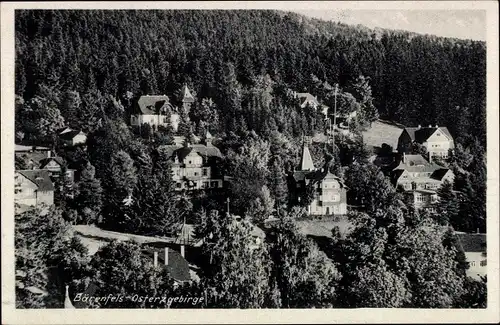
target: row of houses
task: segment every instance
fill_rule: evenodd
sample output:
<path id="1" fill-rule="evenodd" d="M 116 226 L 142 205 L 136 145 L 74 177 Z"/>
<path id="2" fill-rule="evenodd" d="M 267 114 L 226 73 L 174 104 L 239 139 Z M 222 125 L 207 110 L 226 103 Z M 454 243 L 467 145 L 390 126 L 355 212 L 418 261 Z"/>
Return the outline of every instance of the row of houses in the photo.
<path id="1" fill-rule="evenodd" d="M 73 183 L 75 179 L 75 169 L 64 168 L 65 163 L 62 157 L 55 156 L 50 148 L 41 146 L 31 146 L 15 144 L 15 158 L 23 161 L 25 166 L 21 168 L 16 168 L 14 176 L 15 192 L 15 201 L 17 205 L 17 212 L 22 212 L 41 205 L 50 206 L 54 204 L 54 194 L 55 188 L 54 184 L 59 177 L 61 177 L 63 172 L 69 181 Z M 86 134 L 79 130 L 75 130 L 68 128 L 64 128 L 58 131 L 58 139 L 63 147 L 72 147 L 78 145 L 84 145 L 87 139 Z"/>

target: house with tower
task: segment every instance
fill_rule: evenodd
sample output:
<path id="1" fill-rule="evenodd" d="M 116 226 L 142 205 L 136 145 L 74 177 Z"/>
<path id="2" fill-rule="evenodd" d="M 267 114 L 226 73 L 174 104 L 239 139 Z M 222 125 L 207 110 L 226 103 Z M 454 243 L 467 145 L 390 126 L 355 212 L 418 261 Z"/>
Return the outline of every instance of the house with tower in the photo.
<path id="1" fill-rule="evenodd" d="M 199 143 L 190 143 L 188 139 L 184 139 L 183 144 L 166 145 L 158 147 L 158 151 L 161 152 L 172 161 L 173 180 L 176 184 L 175 190 L 179 191 L 184 190 L 198 190 L 219 189 L 223 188 L 223 178 L 218 167 L 219 163 L 223 156 L 219 149 L 212 144 L 212 136 L 208 131 Z"/>
<path id="2" fill-rule="evenodd" d="M 181 114 L 186 112 L 186 117 L 189 113 L 192 105 L 195 101 L 195 99 L 188 87 L 184 85 L 181 91 L 182 101 L 181 107 L 177 107 L 172 103 L 167 95 L 144 95 L 139 97 L 132 107 L 132 112 L 130 118 L 130 122 L 132 126 L 140 126 L 144 124 L 148 124 L 156 130 L 159 126 L 171 126 L 175 132 L 178 130 Z"/>
<path id="3" fill-rule="evenodd" d="M 307 143 L 304 143 L 301 156 L 300 166 L 289 175 L 289 181 L 292 204 L 306 206 L 308 214 L 312 216 L 338 216 L 347 214 L 347 188 L 342 180 L 331 172 L 331 162 L 327 162 L 322 168 L 315 168 Z"/>

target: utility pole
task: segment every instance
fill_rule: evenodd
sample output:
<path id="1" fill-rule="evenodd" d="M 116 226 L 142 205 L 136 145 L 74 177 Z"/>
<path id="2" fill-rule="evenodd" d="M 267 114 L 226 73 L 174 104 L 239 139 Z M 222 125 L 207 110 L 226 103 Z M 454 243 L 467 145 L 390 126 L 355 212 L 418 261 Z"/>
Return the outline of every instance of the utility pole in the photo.
<path id="1" fill-rule="evenodd" d="M 229 196 L 226 200 L 227 206 L 227 215 L 229 218 L 230 212 L 229 205 L 230 201 Z"/>
<path id="2" fill-rule="evenodd" d="M 338 85 L 336 82 L 335 86 L 334 97 L 334 119 L 332 131 L 332 146 L 334 145 L 335 141 L 335 133 L 336 121 L 337 103 L 337 95 Z"/>

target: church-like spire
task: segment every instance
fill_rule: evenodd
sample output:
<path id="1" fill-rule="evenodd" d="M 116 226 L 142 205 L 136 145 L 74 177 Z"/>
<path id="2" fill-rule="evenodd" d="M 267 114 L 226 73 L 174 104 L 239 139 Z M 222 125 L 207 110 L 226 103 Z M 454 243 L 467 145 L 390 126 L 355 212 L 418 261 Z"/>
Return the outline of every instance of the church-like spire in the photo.
<path id="1" fill-rule="evenodd" d="M 66 285 L 65 299 L 64 304 L 64 308 L 67 309 L 75 309 L 75 308 L 72 303 L 69 297 L 69 287 L 70 286 Z"/>
<path id="2" fill-rule="evenodd" d="M 315 168 L 310 152 L 306 143 L 304 143 L 303 146 L 301 160 L 300 170 L 307 171 L 311 171 L 315 170 Z"/>

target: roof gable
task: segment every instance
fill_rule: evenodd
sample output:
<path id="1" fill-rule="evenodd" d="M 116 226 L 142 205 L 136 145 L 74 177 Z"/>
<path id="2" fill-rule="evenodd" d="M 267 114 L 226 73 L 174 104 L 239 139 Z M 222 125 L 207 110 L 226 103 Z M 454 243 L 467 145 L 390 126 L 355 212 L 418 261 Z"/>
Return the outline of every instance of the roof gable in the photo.
<path id="1" fill-rule="evenodd" d="M 169 97 L 165 95 L 143 95 L 138 99 L 136 113 L 147 115 L 154 115 L 160 112 L 164 112 L 168 110 L 168 109 L 172 107 L 169 100 Z"/>
<path id="2" fill-rule="evenodd" d="M 70 140 L 74 139 L 77 135 L 85 135 L 82 131 L 78 130 L 69 130 L 71 131 L 67 131 L 59 135 L 60 138 L 64 140 Z"/>
<path id="3" fill-rule="evenodd" d="M 429 162 L 421 155 L 404 155 L 403 158 L 397 167 L 394 168 L 393 171 L 400 170 L 405 170 L 409 172 L 433 172 L 439 169 L 442 169 L 442 167 L 434 163 Z"/>
<path id="4" fill-rule="evenodd" d="M 315 106 L 319 105 L 319 103 L 315 96 L 309 93 L 297 93 L 297 98 L 299 98 L 301 102 L 301 105 L 305 105 L 310 102 L 312 102 Z"/>
<path id="5" fill-rule="evenodd" d="M 40 168 L 42 169 L 46 166 L 51 162 L 56 162 L 59 166 L 63 166 L 64 165 L 64 161 L 62 157 L 49 157 L 51 158 L 46 158 L 41 160 L 40 163 Z"/>
<path id="6" fill-rule="evenodd" d="M 433 173 L 431 176 L 431 178 L 438 180 L 441 180 L 448 174 L 453 172 L 449 169 L 445 168 L 441 168 L 433 172 Z"/>
<path id="7" fill-rule="evenodd" d="M 453 138 L 447 127 L 441 127 L 437 126 L 433 127 L 429 127 L 407 127 L 404 129 L 402 134 L 405 132 L 409 135 L 412 140 L 417 142 L 420 143 L 426 142 L 429 138 L 439 130 L 449 139 L 447 140 L 453 141 Z"/>
<path id="8" fill-rule="evenodd" d="M 193 102 L 195 100 L 188 87 L 186 86 L 188 85 L 184 85 L 182 91 L 183 100 L 182 101 L 186 103 Z"/>
<path id="9" fill-rule="evenodd" d="M 29 180 L 37 186 L 39 191 L 52 191 L 54 190 L 54 186 L 50 178 L 50 176 L 47 170 L 18 170 L 17 172 Z"/>

